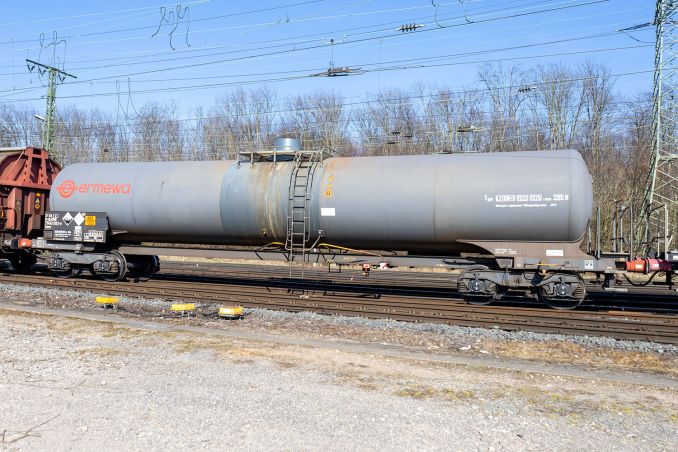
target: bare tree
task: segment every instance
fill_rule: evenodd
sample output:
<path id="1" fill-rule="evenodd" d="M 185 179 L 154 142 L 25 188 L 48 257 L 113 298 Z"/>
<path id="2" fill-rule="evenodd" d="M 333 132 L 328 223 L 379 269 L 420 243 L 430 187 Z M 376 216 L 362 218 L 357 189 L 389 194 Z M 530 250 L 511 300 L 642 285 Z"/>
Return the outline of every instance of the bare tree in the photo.
<path id="1" fill-rule="evenodd" d="M 478 76 L 489 97 L 490 102 L 490 118 L 488 126 L 488 141 L 486 147 L 486 151 L 512 151 L 522 149 L 523 144 L 519 114 L 521 105 L 527 98 L 527 93 L 531 92 L 531 88 L 526 82 L 526 76 L 523 70 L 516 63 L 506 67 L 501 64 L 485 64 L 478 70 Z"/>
<path id="2" fill-rule="evenodd" d="M 36 112 L 33 108 L 21 107 L 12 104 L 2 103 L 0 106 L 0 144 L 3 146 L 28 146 L 32 145 L 41 146 L 41 141 L 40 136 L 41 128 L 39 122 L 35 117 Z"/>
<path id="3" fill-rule="evenodd" d="M 357 115 L 359 134 L 365 143 L 370 143 L 369 153 L 373 155 L 396 155 L 417 153 L 417 135 L 422 129 L 420 115 L 416 110 L 408 93 L 400 88 L 389 88 L 381 91 L 372 96 L 367 104 Z M 360 126 L 367 127 L 360 130 Z"/>
<path id="4" fill-rule="evenodd" d="M 63 164 L 67 165 L 71 163 L 78 162 L 91 161 L 95 159 L 95 145 L 94 130 L 90 113 L 84 110 L 80 110 L 72 106 L 67 106 L 59 109 L 54 125 L 53 149 L 50 150 L 53 156 L 58 156 Z"/>
<path id="5" fill-rule="evenodd" d="M 141 161 L 170 160 L 180 160 L 183 156 L 183 140 L 180 122 L 176 119 L 176 105 L 172 102 L 166 104 L 150 103 L 143 106 L 134 121 L 132 143 L 133 159 Z"/>
<path id="6" fill-rule="evenodd" d="M 240 88 L 228 94 L 218 97 L 212 112 L 213 116 L 217 117 L 221 130 L 210 130 L 222 134 L 218 141 L 227 145 L 226 156 L 234 159 L 239 151 L 255 151 L 262 148 L 269 142 L 275 118 L 274 114 L 276 93 L 271 89 L 266 87 L 261 87 L 248 91 Z"/>
<path id="7" fill-rule="evenodd" d="M 625 146 L 627 162 L 627 184 L 631 190 L 630 194 L 636 208 L 639 212 L 644 194 L 644 189 L 649 167 L 651 151 L 653 114 L 651 92 L 637 96 L 624 104 L 622 115 L 625 123 L 624 131 L 625 135 Z"/>
<path id="8" fill-rule="evenodd" d="M 600 165 L 603 152 L 604 141 L 606 134 L 604 130 L 613 114 L 613 88 L 614 84 L 608 67 L 588 61 L 581 67 L 582 91 L 581 97 L 586 119 L 583 128 L 585 152 L 591 156 L 591 162 L 596 165 Z"/>
<path id="9" fill-rule="evenodd" d="M 91 113 L 90 119 L 93 127 L 94 143 L 95 141 L 94 158 L 97 161 L 106 162 L 115 160 L 118 133 L 117 128 L 109 114 L 96 110 Z"/>
<path id="10" fill-rule="evenodd" d="M 281 130 L 286 134 L 297 133 L 305 147 L 331 149 L 336 149 L 344 147 L 347 141 L 347 129 L 349 122 L 349 118 L 344 107 L 344 102 L 341 95 L 333 91 L 317 91 L 308 95 L 298 95 L 288 98 L 285 103 L 285 113 L 281 118 Z"/>
<path id="11" fill-rule="evenodd" d="M 533 121 L 539 121 L 546 130 L 548 138 L 548 147 L 552 149 L 568 148 L 573 146 L 579 126 L 583 104 L 583 99 L 577 87 L 577 78 L 575 73 L 561 65 L 551 65 L 545 66 L 539 65 L 533 72 L 533 78 L 539 82 L 536 86 L 535 95 L 531 106 Z M 546 116 L 541 116 L 540 107 L 544 110 Z"/>

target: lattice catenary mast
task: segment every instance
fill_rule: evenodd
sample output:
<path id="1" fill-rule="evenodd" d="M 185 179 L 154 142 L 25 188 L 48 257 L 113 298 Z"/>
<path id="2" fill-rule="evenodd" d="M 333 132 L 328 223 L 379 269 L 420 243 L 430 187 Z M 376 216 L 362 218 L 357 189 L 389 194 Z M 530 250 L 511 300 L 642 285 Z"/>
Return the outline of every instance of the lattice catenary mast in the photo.
<path id="1" fill-rule="evenodd" d="M 678 102 L 676 88 L 678 84 L 678 65 L 676 61 L 678 49 L 676 42 L 678 35 L 676 28 L 678 0 L 657 0 L 655 20 L 656 34 L 656 45 L 653 100 L 652 153 L 642 209 L 643 239 L 646 245 L 646 251 L 654 250 L 661 252 L 675 248 L 678 235 L 678 153 L 676 149 L 677 113 Z"/>
<path id="2" fill-rule="evenodd" d="M 56 106 L 56 87 L 58 83 L 62 83 L 66 77 L 78 78 L 76 76 L 67 73 L 55 67 L 47 65 L 28 59 L 26 61 L 31 71 L 33 67 L 37 67 L 45 71 L 49 74 L 49 78 L 47 86 L 48 90 L 46 98 L 46 113 L 42 130 L 42 147 L 50 151 L 52 159 L 59 160 L 57 156 L 52 148 L 54 131 L 53 124 Z"/>

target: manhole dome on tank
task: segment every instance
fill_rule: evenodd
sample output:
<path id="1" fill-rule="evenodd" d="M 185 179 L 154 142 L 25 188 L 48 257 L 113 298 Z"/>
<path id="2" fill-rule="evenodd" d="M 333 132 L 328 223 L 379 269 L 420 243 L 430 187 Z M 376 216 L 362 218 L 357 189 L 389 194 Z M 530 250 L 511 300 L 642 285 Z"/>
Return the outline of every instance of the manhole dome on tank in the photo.
<path id="1" fill-rule="evenodd" d="M 286 152 L 293 153 L 302 150 L 302 146 L 300 140 L 296 138 L 290 137 L 279 137 L 275 139 L 273 146 L 273 150 L 281 153 Z"/>
<path id="2" fill-rule="evenodd" d="M 240 162 L 249 161 L 249 162 L 262 161 L 270 161 L 274 162 L 287 161 L 292 161 L 297 153 L 303 150 L 299 139 L 291 137 L 279 137 L 275 139 L 272 147 L 264 150 L 248 151 L 240 152 Z"/>

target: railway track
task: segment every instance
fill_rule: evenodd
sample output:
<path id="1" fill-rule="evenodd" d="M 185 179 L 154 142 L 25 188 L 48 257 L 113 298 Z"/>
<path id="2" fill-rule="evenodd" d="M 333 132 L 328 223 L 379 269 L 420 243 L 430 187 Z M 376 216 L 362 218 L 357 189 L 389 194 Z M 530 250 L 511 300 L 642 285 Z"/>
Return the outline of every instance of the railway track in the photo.
<path id="1" fill-rule="evenodd" d="M 335 280 L 329 282 L 321 278 L 322 273 L 306 272 L 314 276 L 310 281 L 276 280 L 286 268 L 271 270 L 266 276 L 256 271 L 260 266 L 233 268 L 199 268 L 200 276 L 180 265 L 166 265 L 158 278 L 144 283 L 124 282 L 111 283 L 92 278 L 61 279 L 42 274 L 24 275 L 5 273 L 1 276 L 3 282 L 36 286 L 53 287 L 137 297 L 195 301 L 201 305 L 203 314 L 212 313 L 219 304 L 236 303 L 244 306 L 293 311 L 310 311 L 325 314 L 336 314 L 419 322 L 432 322 L 464 326 L 578 335 L 601 336 L 630 340 L 647 340 L 678 345 L 678 315 L 592 310 L 558 311 L 524 305 L 517 308 L 509 304 L 482 306 L 466 305 L 449 287 L 449 275 L 445 275 L 448 289 L 425 287 L 440 277 L 428 275 L 405 288 L 403 277 L 386 276 L 382 282 L 373 279 L 368 283 L 352 284 Z M 159 315 L 159 312 L 142 311 L 142 315 Z M 340 277 L 350 279 L 351 275 L 347 273 Z"/>
<path id="2" fill-rule="evenodd" d="M 341 272 L 328 272 L 326 267 L 313 267 L 305 272 L 303 280 L 289 278 L 289 267 L 277 265 L 252 265 L 212 263 L 205 264 L 183 263 L 174 261 L 162 262 L 163 273 L 159 274 L 159 278 L 183 278 L 189 274 L 203 281 L 238 283 L 247 285 L 263 283 L 279 287 L 297 287 L 301 285 L 309 289 L 320 290 L 328 284 L 346 291 L 371 292 L 382 294 L 388 294 L 416 296 L 429 296 L 458 299 L 456 292 L 457 274 L 450 272 L 441 272 L 373 271 L 368 278 L 358 269 L 345 269 Z M 665 285 L 650 285 L 643 287 L 632 286 L 626 282 L 615 287 L 616 291 L 603 291 L 601 284 L 591 280 L 587 289 L 589 296 L 578 309 L 591 310 L 626 310 L 643 312 L 678 314 L 678 292 L 672 291 Z M 528 298 L 506 296 L 500 304 L 512 306 L 544 307 L 539 302 Z"/>

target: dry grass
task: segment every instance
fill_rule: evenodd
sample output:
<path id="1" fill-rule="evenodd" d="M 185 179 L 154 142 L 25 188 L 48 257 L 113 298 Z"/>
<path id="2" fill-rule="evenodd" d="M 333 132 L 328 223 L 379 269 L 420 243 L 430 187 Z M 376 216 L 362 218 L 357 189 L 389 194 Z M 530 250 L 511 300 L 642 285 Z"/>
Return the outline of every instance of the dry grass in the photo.
<path id="1" fill-rule="evenodd" d="M 94 356 L 99 358 L 104 357 L 122 356 L 129 355 L 129 351 L 119 349 L 119 348 L 101 346 L 101 347 L 88 348 L 70 352 L 67 354 L 86 357 L 87 356 Z"/>
<path id="2" fill-rule="evenodd" d="M 650 415 L 658 413 L 664 413 L 669 420 L 674 416 L 672 406 L 655 397 L 647 397 L 643 400 L 623 400 L 626 394 L 616 394 L 605 396 L 582 389 L 565 389 L 561 388 L 547 389 L 535 385 L 515 386 L 515 387 L 503 385 L 503 392 L 490 394 L 490 398 L 511 399 L 515 398 L 526 401 L 534 410 L 550 417 L 565 417 L 572 421 L 576 421 L 584 417 L 594 417 L 603 413 L 609 413 L 620 416 L 627 416 Z"/>
<path id="3" fill-rule="evenodd" d="M 477 396 L 475 392 L 468 390 L 459 390 L 448 388 L 437 388 L 430 386 L 416 385 L 414 386 L 407 386 L 394 392 L 394 395 L 401 397 L 406 397 L 420 399 L 432 398 L 457 401 L 460 400 L 466 400 L 477 399 Z"/>
<path id="4" fill-rule="evenodd" d="M 678 377 L 678 358 L 669 356 L 665 357 L 654 353 L 650 353 L 602 348 L 597 349 L 589 348 L 568 342 L 514 342 L 484 341 L 482 345 L 483 349 L 502 357 L 543 361 L 553 363 L 576 364 L 599 368 L 612 368 L 639 371 L 650 371 Z"/>
<path id="5" fill-rule="evenodd" d="M 252 344 L 242 345 L 235 340 L 224 338 L 218 338 L 185 333 L 180 335 L 174 334 L 167 337 L 173 340 L 173 347 L 179 353 L 187 353 L 203 351 L 211 351 L 221 356 L 236 357 L 274 357 L 273 351 L 278 347 L 272 344 L 264 346 L 260 346 Z"/>

